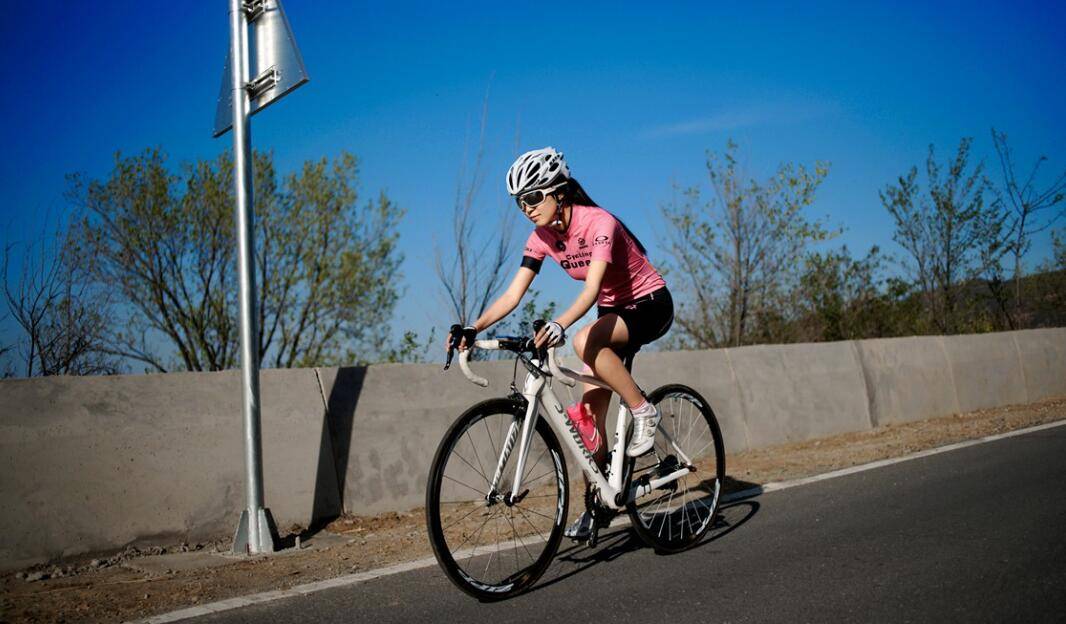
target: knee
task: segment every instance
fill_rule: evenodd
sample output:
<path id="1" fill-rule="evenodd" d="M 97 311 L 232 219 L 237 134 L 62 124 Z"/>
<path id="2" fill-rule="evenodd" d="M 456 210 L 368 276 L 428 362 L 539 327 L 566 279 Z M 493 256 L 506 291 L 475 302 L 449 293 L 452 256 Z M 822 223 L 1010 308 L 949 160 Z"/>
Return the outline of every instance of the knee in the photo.
<path id="1" fill-rule="evenodd" d="M 587 346 L 588 332 L 588 328 L 586 327 L 574 335 L 572 342 L 575 353 L 582 361 L 585 361 L 585 351 Z"/>
<path id="2" fill-rule="evenodd" d="M 612 392 L 609 390 L 592 386 L 587 386 L 582 396 L 582 402 L 592 405 L 594 411 L 599 411 L 606 406 L 605 404 L 609 402 Z"/>

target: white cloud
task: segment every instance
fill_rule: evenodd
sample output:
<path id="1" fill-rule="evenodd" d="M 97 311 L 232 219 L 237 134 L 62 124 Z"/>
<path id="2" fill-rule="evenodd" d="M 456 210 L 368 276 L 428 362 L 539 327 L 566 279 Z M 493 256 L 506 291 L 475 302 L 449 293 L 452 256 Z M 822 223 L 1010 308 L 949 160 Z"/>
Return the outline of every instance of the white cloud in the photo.
<path id="1" fill-rule="evenodd" d="M 802 104 L 797 106 L 775 105 L 757 105 L 719 112 L 700 118 L 652 127 L 645 130 L 642 134 L 643 138 L 651 139 L 729 131 L 755 126 L 775 124 L 785 124 L 803 121 L 828 114 L 836 110 L 835 106 Z"/>

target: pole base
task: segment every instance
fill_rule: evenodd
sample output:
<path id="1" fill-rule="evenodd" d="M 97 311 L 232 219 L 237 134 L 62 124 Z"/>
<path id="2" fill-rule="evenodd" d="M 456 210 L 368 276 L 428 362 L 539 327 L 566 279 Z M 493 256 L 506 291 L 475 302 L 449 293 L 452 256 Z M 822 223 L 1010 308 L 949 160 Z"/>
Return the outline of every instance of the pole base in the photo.
<path id="1" fill-rule="evenodd" d="M 249 523 L 249 513 L 247 509 L 243 510 L 235 533 L 231 553 L 236 554 L 266 554 L 277 551 L 276 545 L 279 540 L 276 526 L 269 509 L 265 508 L 259 508 L 256 514 L 258 542 L 253 541 L 250 537 L 252 533 Z"/>

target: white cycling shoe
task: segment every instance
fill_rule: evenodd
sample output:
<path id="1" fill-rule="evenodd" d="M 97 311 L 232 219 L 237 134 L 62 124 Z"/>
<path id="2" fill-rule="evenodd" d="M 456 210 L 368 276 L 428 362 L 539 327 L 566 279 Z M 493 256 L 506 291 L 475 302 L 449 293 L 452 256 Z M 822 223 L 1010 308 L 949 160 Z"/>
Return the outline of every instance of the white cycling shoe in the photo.
<path id="1" fill-rule="evenodd" d="M 652 405 L 652 413 L 644 416 L 634 414 L 633 421 L 634 433 L 626 451 L 627 456 L 632 457 L 636 457 L 642 455 L 651 450 L 654 444 L 655 436 L 661 417 L 658 408 Z"/>
<path id="2" fill-rule="evenodd" d="M 565 529 L 564 536 L 576 541 L 585 541 L 591 534 L 594 522 L 594 518 L 589 511 L 584 511 L 578 519 Z"/>

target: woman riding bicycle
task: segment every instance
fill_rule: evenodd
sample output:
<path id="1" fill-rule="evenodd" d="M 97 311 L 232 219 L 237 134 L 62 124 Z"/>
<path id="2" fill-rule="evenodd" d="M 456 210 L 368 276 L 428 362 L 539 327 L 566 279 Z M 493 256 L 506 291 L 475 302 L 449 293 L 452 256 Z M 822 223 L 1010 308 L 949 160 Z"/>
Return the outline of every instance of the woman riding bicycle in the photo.
<path id="1" fill-rule="evenodd" d="M 596 377 L 606 382 L 623 400 L 633 414 L 634 434 L 625 454 L 634 458 L 651 450 L 660 415 L 656 407 L 647 401 L 622 360 L 665 334 L 673 323 L 673 302 L 662 277 L 649 262 L 644 248 L 621 221 L 592 201 L 576 179 L 572 178 L 562 154 L 549 147 L 524 153 L 512 165 L 507 174 L 507 189 L 523 212 L 536 226 L 526 243 L 521 265 L 509 287 L 471 326 L 466 327 L 459 348 L 463 351 L 479 332 L 483 332 L 515 309 L 537 274 L 545 256 L 551 255 L 572 278 L 585 282 L 585 286 L 572 305 L 535 335 L 536 346 L 555 346 L 569 328 L 597 304 L 598 320 L 580 330 L 572 339 L 576 354 Z M 602 468 L 606 462 L 605 426 L 611 391 L 585 384 L 582 402 L 567 411 L 579 430 L 584 442 Z M 587 510 L 566 532 L 567 537 L 582 539 L 591 530 L 592 518 Z"/>

